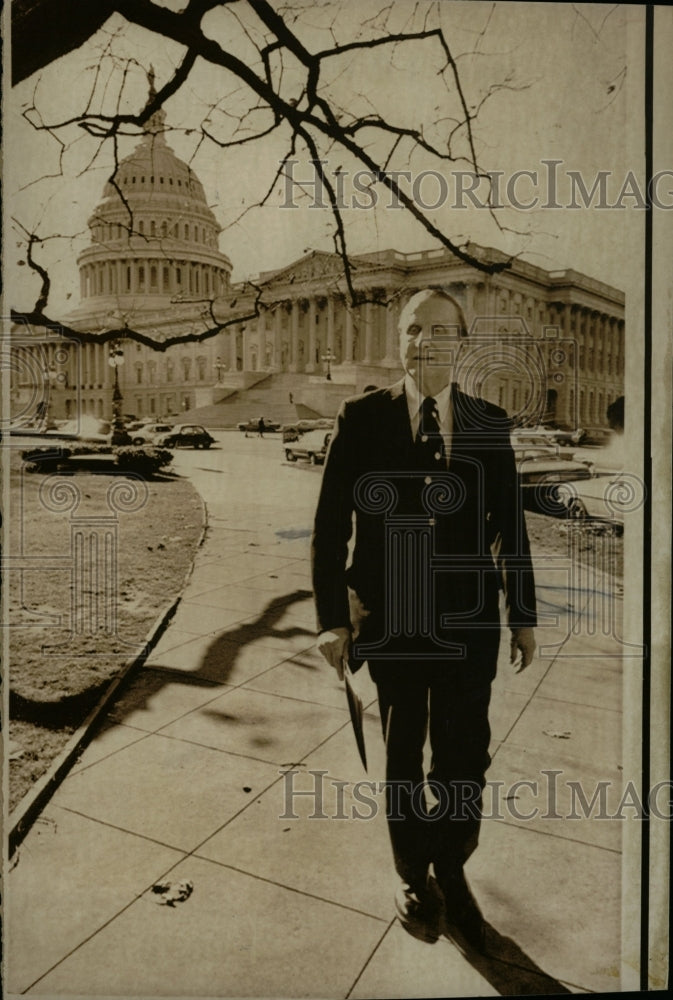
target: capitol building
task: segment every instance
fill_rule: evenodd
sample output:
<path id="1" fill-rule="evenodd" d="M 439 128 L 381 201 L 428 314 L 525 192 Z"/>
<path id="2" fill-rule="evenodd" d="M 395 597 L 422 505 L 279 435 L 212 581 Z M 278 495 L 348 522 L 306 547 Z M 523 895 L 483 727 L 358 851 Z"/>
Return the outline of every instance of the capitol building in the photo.
<path id="1" fill-rule="evenodd" d="M 89 219 L 90 243 L 79 256 L 80 302 L 67 319 L 72 330 L 93 333 L 128 327 L 159 346 L 170 337 L 186 339 L 159 351 L 127 337 L 115 346 L 118 368 L 110 364 L 110 344 L 81 343 L 41 329 L 13 328 L 12 414 L 25 417 L 39 396 L 35 381 L 45 382 L 50 419 L 65 419 L 84 414 L 110 419 L 115 373 L 123 396 L 123 413 L 140 417 L 201 420 L 213 427 L 232 426 L 246 415 L 289 420 L 296 416 L 333 415 L 342 399 L 370 385 L 383 386 L 400 378 L 397 320 L 405 301 L 420 287 L 442 287 L 461 304 L 470 332 L 469 348 L 456 376 L 464 387 L 505 407 L 512 416 L 527 424 L 545 418 L 565 427 L 607 426 L 606 407 L 624 392 L 624 293 L 571 269 L 548 271 L 520 260 L 493 276 L 474 269 L 443 249 L 406 253 L 393 249 L 351 257 L 357 306 L 348 295 L 340 256 L 316 250 L 283 267 L 256 276 L 254 283 L 231 284 L 232 262 L 218 247 L 221 229 L 194 170 L 177 157 L 165 140 L 165 112 L 153 114 L 134 153 L 122 160 Z M 501 251 L 470 245 L 469 251 L 486 262 L 506 261 Z M 202 342 L 188 338 L 224 322 L 228 324 Z"/>

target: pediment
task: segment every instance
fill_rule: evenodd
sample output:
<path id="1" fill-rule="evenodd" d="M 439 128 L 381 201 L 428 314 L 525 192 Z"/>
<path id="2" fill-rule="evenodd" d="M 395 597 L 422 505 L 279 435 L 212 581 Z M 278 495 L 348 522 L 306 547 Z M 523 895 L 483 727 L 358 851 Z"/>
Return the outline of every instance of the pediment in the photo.
<path id="1" fill-rule="evenodd" d="M 264 276 L 264 284 L 268 286 L 291 284 L 323 278 L 328 276 L 332 278 L 339 277 L 343 272 L 343 265 L 341 257 L 337 254 L 320 251 L 314 251 L 280 270 Z"/>

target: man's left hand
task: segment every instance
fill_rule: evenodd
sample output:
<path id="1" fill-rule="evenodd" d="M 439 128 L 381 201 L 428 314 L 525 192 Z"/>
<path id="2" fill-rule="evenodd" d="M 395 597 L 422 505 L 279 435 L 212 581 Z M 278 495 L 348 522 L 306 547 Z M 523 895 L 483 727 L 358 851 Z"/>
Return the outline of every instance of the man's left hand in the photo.
<path id="1" fill-rule="evenodd" d="M 510 661 L 513 666 L 516 673 L 522 672 L 532 661 L 536 645 L 534 634 L 534 629 L 531 627 L 512 628 L 511 649 Z"/>

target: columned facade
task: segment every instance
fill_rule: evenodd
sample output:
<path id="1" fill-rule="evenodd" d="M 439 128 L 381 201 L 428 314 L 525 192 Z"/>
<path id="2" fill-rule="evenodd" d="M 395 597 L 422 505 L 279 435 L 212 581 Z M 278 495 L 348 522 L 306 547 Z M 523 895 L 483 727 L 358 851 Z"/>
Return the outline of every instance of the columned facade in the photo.
<path id="1" fill-rule="evenodd" d="M 566 427 L 607 425 L 606 407 L 623 393 L 625 352 L 624 297 L 620 291 L 572 270 L 548 271 L 519 260 L 492 277 L 468 266 L 443 249 L 412 253 L 390 250 L 352 257 L 352 288 L 348 288 L 339 255 L 315 251 L 286 267 L 258 275 L 254 298 L 250 286 L 230 284 L 231 262 L 218 248 L 219 226 L 196 175 L 165 143 L 163 110 L 153 116 L 137 149 L 121 163 L 89 221 L 91 244 L 79 255 L 81 302 L 68 321 L 75 330 L 93 333 L 128 327 L 141 332 L 160 349 L 128 340 L 122 344 L 124 364 L 118 370 L 125 414 L 178 418 L 276 372 L 295 375 L 298 400 L 305 385 L 316 408 L 321 403 L 315 387 L 325 383 L 328 357 L 333 385 L 342 386 L 343 397 L 368 385 L 387 385 L 399 376 L 398 325 L 400 311 L 412 293 L 427 286 L 443 288 L 461 304 L 471 333 L 469 350 L 460 348 L 459 376 L 467 388 L 505 407 L 512 416 L 544 418 Z M 16 356 L 24 359 L 12 375 L 12 400 L 20 410 L 38 382 L 48 386 L 50 416 L 63 419 L 81 413 L 110 418 L 114 377 L 107 345 L 63 342 L 44 332 L 15 329 Z M 210 329 L 226 322 L 214 336 L 160 350 L 162 340 Z M 506 261 L 502 252 L 472 245 L 469 251 L 487 261 Z M 332 414 L 335 395 L 326 394 L 325 403 Z M 22 363 L 33 350 L 33 364 Z"/>

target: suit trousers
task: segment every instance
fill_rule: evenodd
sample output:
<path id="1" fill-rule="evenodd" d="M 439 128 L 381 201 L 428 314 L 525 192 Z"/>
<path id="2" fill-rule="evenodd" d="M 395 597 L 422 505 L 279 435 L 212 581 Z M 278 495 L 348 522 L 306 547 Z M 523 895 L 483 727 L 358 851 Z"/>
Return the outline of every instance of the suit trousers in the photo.
<path id="1" fill-rule="evenodd" d="M 481 815 L 481 796 L 489 763 L 490 727 L 488 717 L 490 682 L 481 671 L 470 672 L 468 663 L 453 666 L 435 662 L 386 661 L 370 664 L 370 672 L 376 684 L 386 751 L 386 801 L 388 826 L 396 870 L 402 880 L 413 886 L 424 887 L 431 862 L 439 884 L 463 865 L 477 846 Z M 431 763 L 426 779 L 424 772 L 424 748 L 429 727 Z"/>

